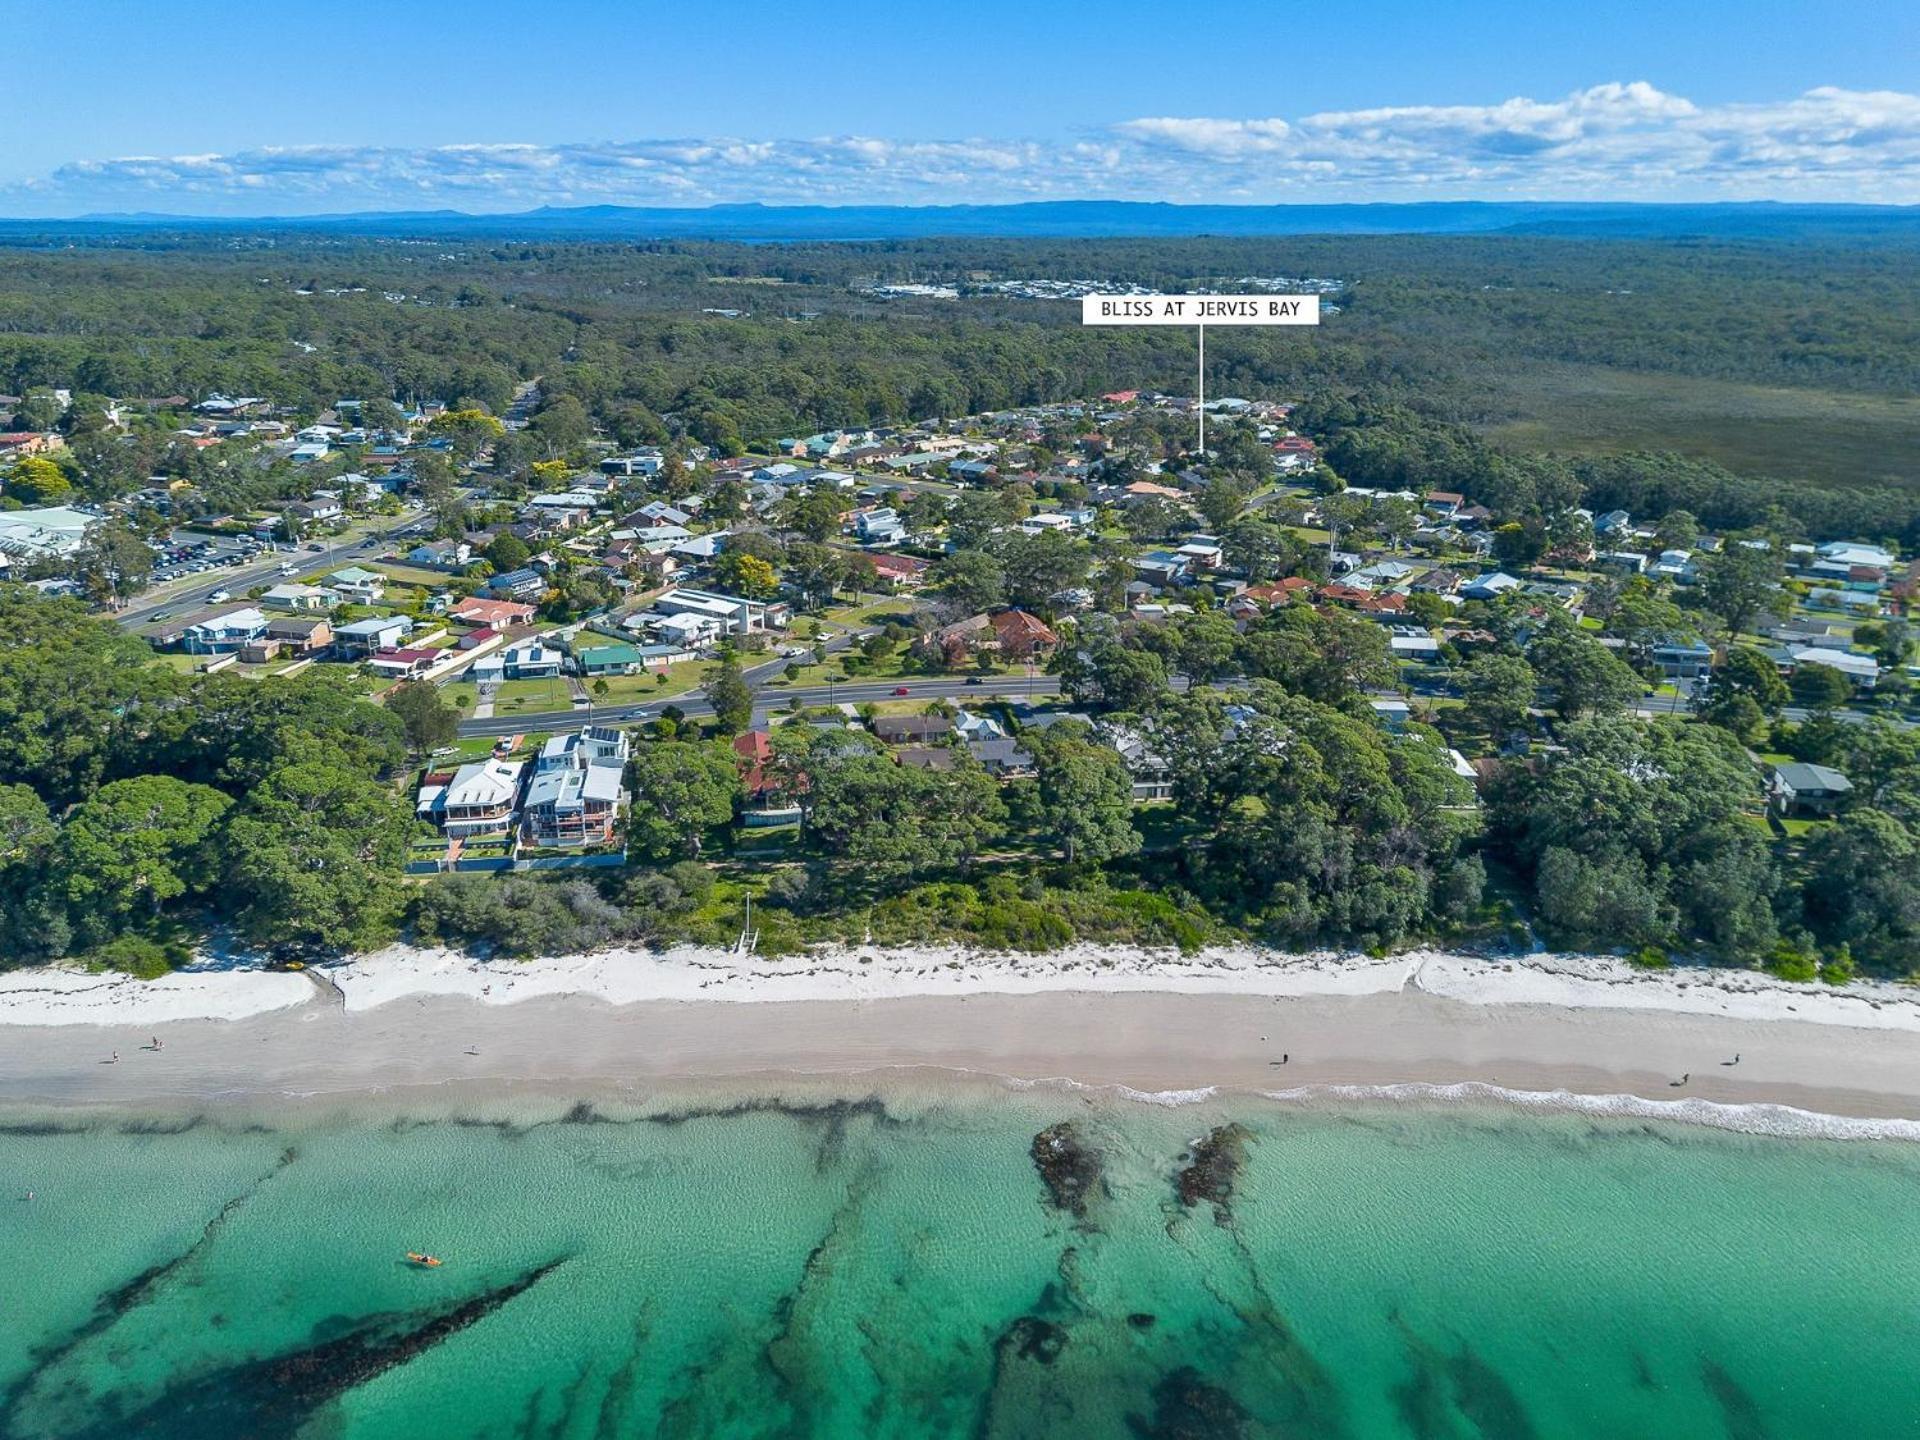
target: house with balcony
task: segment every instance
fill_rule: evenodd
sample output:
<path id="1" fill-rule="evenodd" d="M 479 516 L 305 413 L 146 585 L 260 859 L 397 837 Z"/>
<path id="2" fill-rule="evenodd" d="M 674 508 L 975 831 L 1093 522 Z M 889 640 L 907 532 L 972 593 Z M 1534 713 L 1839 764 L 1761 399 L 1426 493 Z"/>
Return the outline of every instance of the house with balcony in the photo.
<path id="1" fill-rule="evenodd" d="M 396 648 L 412 628 L 413 622 L 405 616 L 377 616 L 338 626 L 334 632 L 334 643 L 341 656 L 348 659 L 366 658 L 382 650 Z"/>
<path id="2" fill-rule="evenodd" d="M 627 733 L 609 727 L 589 726 L 577 732 L 553 736 L 542 747 L 523 805 L 522 838 L 531 844 L 546 847 L 586 847 L 612 844 L 617 835 L 619 818 L 626 801 L 623 779 L 629 752 Z"/>
<path id="3" fill-rule="evenodd" d="M 490 759 L 463 765 L 451 773 L 430 774 L 418 793 L 416 815 L 434 824 L 451 838 L 512 831 L 525 762 Z"/>
<path id="4" fill-rule="evenodd" d="M 246 607 L 196 621 L 185 628 L 181 642 L 188 653 L 204 655 L 234 654 L 266 634 L 269 623 L 268 617 L 258 608 Z"/>
<path id="5" fill-rule="evenodd" d="M 383 598 L 388 581 L 386 575 L 357 566 L 349 566 L 325 576 L 329 586 L 346 599 L 362 604 L 375 604 Z"/>

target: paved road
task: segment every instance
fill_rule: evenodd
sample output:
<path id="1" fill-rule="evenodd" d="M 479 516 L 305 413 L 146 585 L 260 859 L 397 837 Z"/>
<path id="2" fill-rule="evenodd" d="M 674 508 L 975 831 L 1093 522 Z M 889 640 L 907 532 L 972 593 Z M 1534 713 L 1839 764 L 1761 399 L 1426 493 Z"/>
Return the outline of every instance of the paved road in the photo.
<path id="1" fill-rule="evenodd" d="M 206 608 L 205 596 L 217 587 L 241 598 L 253 585 L 277 583 L 281 567 L 290 562 L 303 572 L 321 564 L 334 569 L 381 552 L 391 541 L 431 525 L 431 517 L 414 516 L 386 531 L 356 539 L 346 538 L 324 553 L 301 549 L 263 552 L 259 560 L 246 566 L 220 567 L 176 580 L 146 593 L 113 618 L 123 628 L 145 634 L 155 628 L 155 617 L 164 611 L 171 616 Z"/>
<path id="2" fill-rule="evenodd" d="M 808 705 L 867 702 L 906 698 L 928 701 L 938 699 L 971 700 L 983 704 L 991 697 L 1051 697 L 1060 691 L 1057 677 L 1037 674 L 1033 677 L 983 677 L 978 685 L 965 678 L 948 678 L 866 681 L 778 690 L 756 686 L 755 724 L 784 709 L 796 698 Z M 697 692 L 683 696 L 640 703 L 490 717 L 466 721 L 458 727 L 461 737 L 495 737 L 564 728 L 584 723 L 589 715 L 596 724 L 639 724 L 656 718 L 670 704 L 691 718 L 712 715 L 712 707 Z M 904 698 L 895 693 L 902 687 L 910 693 Z"/>

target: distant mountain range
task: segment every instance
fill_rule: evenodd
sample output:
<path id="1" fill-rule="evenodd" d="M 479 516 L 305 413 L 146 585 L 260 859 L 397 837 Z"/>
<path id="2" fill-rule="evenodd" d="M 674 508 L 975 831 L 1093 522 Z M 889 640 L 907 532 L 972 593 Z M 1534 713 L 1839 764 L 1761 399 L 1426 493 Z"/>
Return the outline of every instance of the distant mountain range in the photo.
<path id="1" fill-rule="evenodd" d="M 736 204 L 697 208 L 657 208 L 620 206 L 548 207 L 512 214 L 471 214 L 450 210 L 249 217 L 199 217 L 150 213 L 89 215 L 70 220 L 0 220 L 0 239 L 134 228 L 156 230 L 286 230 L 382 235 L 765 241 L 877 240 L 940 237 L 1141 237 L 1339 234 L 1555 234 L 1605 237 L 1830 238 L 1920 237 L 1920 207 L 1776 203 L 1673 204 L 1461 201 L 1406 204 L 1199 205 L 1087 200 L 997 205 L 794 207 Z"/>

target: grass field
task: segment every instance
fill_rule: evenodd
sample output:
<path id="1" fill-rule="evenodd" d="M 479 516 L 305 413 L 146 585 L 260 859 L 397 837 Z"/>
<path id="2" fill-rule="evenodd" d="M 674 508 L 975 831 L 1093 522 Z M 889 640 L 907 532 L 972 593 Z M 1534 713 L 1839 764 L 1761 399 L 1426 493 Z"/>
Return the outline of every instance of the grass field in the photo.
<path id="1" fill-rule="evenodd" d="M 1592 367 L 1544 364 L 1498 378 L 1493 408 L 1506 417 L 1483 427 L 1489 438 L 1515 448 L 1608 453 L 1663 450 L 1715 461 L 1739 473 L 1806 479 L 1834 486 L 1893 484 L 1920 490 L 1920 398 L 1769 387 L 1667 373 L 1658 374 Z"/>

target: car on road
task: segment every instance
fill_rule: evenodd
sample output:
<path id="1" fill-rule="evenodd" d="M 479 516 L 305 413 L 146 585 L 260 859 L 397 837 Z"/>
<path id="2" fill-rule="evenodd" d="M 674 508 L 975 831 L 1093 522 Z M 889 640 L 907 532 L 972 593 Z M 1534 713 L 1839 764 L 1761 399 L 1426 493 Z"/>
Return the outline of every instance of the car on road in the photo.
<path id="1" fill-rule="evenodd" d="M 223 603 L 231 599 L 231 593 L 222 587 L 209 593 L 206 602 L 215 604 Z"/>
<path id="2" fill-rule="evenodd" d="M 323 544 L 319 542 L 309 542 L 306 547 L 307 550 L 314 552 L 324 552 L 327 547 Z"/>
<path id="3" fill-rule="evenodd" d="M 983 679 L 978 676 L 971 676 L 966 678 L 965 682 L 966 686 L 975 687 L 983 684 Z"/>
<path id="4" fill-rule="evenodd" d="M 892 693 L 894 696 L 899 697 L 909 696 L 911 692 L 909 687 L 905 685 L 896 686 Z"/>

